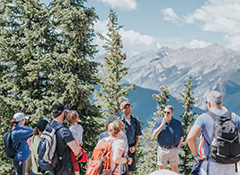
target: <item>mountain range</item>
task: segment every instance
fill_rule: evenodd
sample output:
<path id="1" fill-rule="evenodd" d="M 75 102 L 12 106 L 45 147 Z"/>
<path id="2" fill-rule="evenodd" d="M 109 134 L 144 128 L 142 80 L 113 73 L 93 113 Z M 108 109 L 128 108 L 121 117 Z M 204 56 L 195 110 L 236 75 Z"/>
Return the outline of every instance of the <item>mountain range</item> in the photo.
<path id="1" fill-rule="evenodd" d="M 223 105 L 230 111 L 232 111 L 239 115 L 240 113 L 240 104 L 238 100 L 240 93 L 240 52 L 226 48 L 218 44 L 215 43 L 207 47 L 191 49 L 189 48 L 171 49 L 166 47 L 137 54 L 126 59 L 125 66 L 129 67 L 129 72 L 124 78 L 123 82 L 129 84 L 136 84 L 136 88 L 134 91 L 130 92 L 128 97 L 131 101 L 133 105 L 133 110 L 135 114 L 140 116 L 141 120 L 146 121 L 152 116 L 152 111 L 156 111 L 156 103 L 152 97 L 152 93 L 159 93 L 159 88 L 166 85 L 169 87 L 171 96 L 170 103 L 176 106 L 177 111 L 181 111 L 182 109 L 181 105 L 179 106 L 176 100 L 184 90 L 184 84 L 189 76 L 191 76 L 195 101 L 195 112 L 200 113 L 207 109 L 205 103 L 207 94 L 212 90 L 220 91 L 223 95 Z M 102 62 L 104 56 L 96 57 L 96 61 Z"/>

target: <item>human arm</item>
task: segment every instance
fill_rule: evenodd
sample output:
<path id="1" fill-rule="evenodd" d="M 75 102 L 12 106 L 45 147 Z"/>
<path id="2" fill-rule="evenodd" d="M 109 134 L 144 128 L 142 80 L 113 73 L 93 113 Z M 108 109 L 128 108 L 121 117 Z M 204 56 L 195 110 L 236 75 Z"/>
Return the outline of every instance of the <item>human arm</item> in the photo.
<path id="1" fill-rule="evenodd" d="M 166 123 L 167 120 L 165 116 L 162 120 L 162 121 L 160 125 L 161 126 L 159 126 L 155 129 L 153 131 L 153 136 L 154 138 L 159 135 L 159 134 Z M 156 122 L 154 129 L 155 128 L 157 124 Z"/>
<path id="2" fill-rule="evenodd" d="M 178 149 L 179 150 L 183 141 L 183 137 L 180 137 L 179 143 L 177 147 Z"/>
<path id="3" fill-rule="evenodd" d="M 17 144 L 21 141 L 25 140 L 25 139 L 27 140 L 31 135 L 32 137 L 33 131 L 33 129 L 29 127 L 20 125 L 16 124 L 18 125 L 15 125 L 15 127 L 13 131 L 14 131 L 12 136 L 12 140 L 13 139 L 15 144 Z"/>
<path id="4" fill-rule="evenodd" d="M 196 157 L 194 157 L 197 162 L 201 161 L 199 160 L 204 160 L 205 158 L 206 157 L 202 157 L 198 154 L 196 144 L 196 139 L 202 130 L 200 126 L 194 124 L 187 136 L 187 142 L 189 147 L 191 151 L 194 156 L 198 156 Z"/>
<path id="5" fill-rule="evenodd" d="M 136 144 L 134 146 L 130 147 L 130 152 L 133 153 L 135 152 L 139 142 L 139 136 L 136 136 Z"/>
<path id="6" fill-rule="evenodd" d="M 68 146 L 72 151 L 76 157 L 80 156 L 81 154 L 81 147 L 78 145 L 77 144 L 75 140 L 71 141 L 67 143 Z"/>
<path id="7" fill-rule="evenodd" d="M 123 140 L 118 140 L 116 141 L 118 142 L 114 143 L 113 147 L 112 151 L 113 149 L 113 162 L 117 164 L 123 164 L 128 163 L 130 166 L 132 162 L 132 158 L 130 158 L 126 156 L 127 157 L 122 157 L 124 151 L 125 143 Z"/>

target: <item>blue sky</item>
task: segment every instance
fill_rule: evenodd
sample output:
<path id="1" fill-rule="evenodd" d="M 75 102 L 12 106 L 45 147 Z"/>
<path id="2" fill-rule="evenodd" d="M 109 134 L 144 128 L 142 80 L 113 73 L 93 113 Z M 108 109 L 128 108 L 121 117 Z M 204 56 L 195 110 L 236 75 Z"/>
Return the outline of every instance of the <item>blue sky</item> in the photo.
<path id="1" fill-rule="evenodd" d="M 95 26 L 95 31 L 104 34 L 108 31 L 106 27 L 108 15 L 111 8 L 117 12 L 119 24 L 124 26 L 121 32 L 123 42 L 124 50 L 130 56 L 137 53 L 163 47 L 168 47 L 174 49 L 183 47 L 192 48 L 199 48 L 206 47 L 212 43 L 216 43 L 235 50 L 240 50 L 240 0 L 89 0 L 84 6 L 94 6 L 99 18 Z M 95 42 L 101 46 L 104 42 L 97 38 Z M 43 0 L 41 1 L 49 2 L 49 0 Z M 101 54 L 103 50 L 99 48 Z"/>

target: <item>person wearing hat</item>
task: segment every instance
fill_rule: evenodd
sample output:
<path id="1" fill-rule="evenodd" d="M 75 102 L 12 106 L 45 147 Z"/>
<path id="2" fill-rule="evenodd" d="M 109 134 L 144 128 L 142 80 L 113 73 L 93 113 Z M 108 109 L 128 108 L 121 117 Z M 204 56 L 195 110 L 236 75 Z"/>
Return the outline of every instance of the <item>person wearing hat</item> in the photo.
<path id="1" fill-rule="evenodd" d="M 74 175 L 73 167 L 71 161 L 71 157 L 70 150 L 72 150 L 72 151 L 76 157 L 78 157 L 82 154 L 81 149 L 81 148 L 75 141 L 71 131 L 66 127 L 62 124 L 66 117 L 66 111 L 64 106 L 62 103 L 56 102 L 58 103 L 54 103 L 51 109 L 53 120 L 49 125 L 49 127 L 54 128 L 58 125 L 62 125 L 62 127 L 56 131 L 57 144 L 56 149 L 57 152 L 59 156 L 59 162 L 54 169 L 50 171 L 51 174 L 62 175 Z"/>
<path id="2" fill-rule="evenodd" d="M 32 167 L 31 167 L 33 175 L 49 175 L 49 172 L 44 173 L 38 172 L 38 158 L 37 151 L 41 134 L 42 134 L 46 127 L 50 122 L 47 118 L 44 118 L 39 120 L 36 127 L 33 132 L 33 137 L 29 138 L 28 141 L 28 143 L 30 139 L 30 145 L 29 145 L 31 152 L 31 163 Z"/>
<path id="3" fill-rule="evenodd" d="M 25 120 L 29 119 L 22 113 L 17 113 L 15 114 L 14 115 L 12 120 L 11 121 L 12 126 L 13 124 L 12 133 L 12 140 L 15 147 L 18 147 L 15 157 L 13 159 L 13 164 L 16 174 L 17 175 L 25 175 L 26 168 L 26 164 L 27 160 L 30 155 L 30 151 L 29 147 L 27 143 L 27 139 L 33 134 L 33 129 L 29 127 L 25 126 Z"/>
<path id="4" fill-rule="evenodd" d="M 131 115 L 131 106 L 129 102 L 127 101 L 123 101 L 120 105 L 120 109 L 123 114 L 121 117 L 121 121 L 125 124 L 125 133 L 127 137 L 128 143 L 128 148 L 129 146 L 128 152 L 128 156 L 133 159 L 133 161 L 131 165 L 129 165 L 129 167 L 130 175 L 131 175 L 131 172 L 136 170 L 136 154 L 135 156 L 137 145 L 138 147 L 139 140 L 139 136 L 143 134 L 142 133 L 140 123 L 136 118 Z"/>

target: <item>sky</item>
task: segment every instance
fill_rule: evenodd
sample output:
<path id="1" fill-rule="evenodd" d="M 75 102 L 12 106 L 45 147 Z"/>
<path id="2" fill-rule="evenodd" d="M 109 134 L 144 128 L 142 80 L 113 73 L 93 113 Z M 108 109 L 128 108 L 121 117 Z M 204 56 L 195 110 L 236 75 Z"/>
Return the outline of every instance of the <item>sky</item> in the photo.
<path id="1" fill-rule="evenodd" d="M 99 18 L 95 25 L 95 31 L 104 34 L 107 32 L 107 22 L 110 9 L 113 9 L 117 13 L 119 25 L 124 25 L 120 32 L 123 40 L 123 48 L 127 55 L 131 56 L 145 51 L 158 49 L 162 47 L 168 47 L 172 49 L 176 49 L 184 47 L 189 48 L 203 48 L 213 43 L 217 43 L 228 48 L 239 51 L 240 49 L 240 0 L 89 0 L 84 5 L 88 7 L 94 7 Z M 97 37 L 94 42 L 99 45 L 99 54 L 101 54 L 105 51 L 100 47 L 104 42 Z M 41 0 L 44 2 L 49 2 L 49 0 Z"/>

